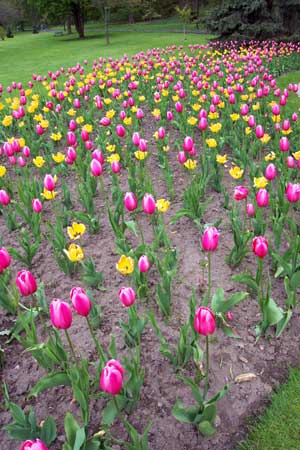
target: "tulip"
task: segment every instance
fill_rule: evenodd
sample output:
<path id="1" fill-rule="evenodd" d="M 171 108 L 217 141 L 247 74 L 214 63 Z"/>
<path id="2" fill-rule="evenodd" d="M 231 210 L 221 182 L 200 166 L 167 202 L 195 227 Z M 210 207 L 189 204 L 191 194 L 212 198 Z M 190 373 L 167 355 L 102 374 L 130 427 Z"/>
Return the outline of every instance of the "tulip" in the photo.
<path id="1" fill-rule="evenodd" d="M 259 139 L 263 137 L 264 135 L 264 130 L 262 126 L 260 125 L 259 124 L 256 128 L 256 135 L 258 139 L 259 137 Z"/>
<path id="2" fill-rule="evenodd" d="M 295 161 L 293 157 L 292 156 L 288 156 L 286 160 L 286 164 L 288 168 L 294 168 L 295 166 Z"/>
<path id="3" fill-rule="evenodd" d="M 121 287 L 119 291 L 119 298 L 121 302 L 125 307 L 129 307 L 133 305 L 135 301 L 136 297 L 135 291 L 130 287 Z"/>
<path id="4" fill-rule="evenodd" d="M 187 157 L 184 151 L 180 151 L 177 156 L 177 158 L 180 164 L 184 164 L 187 160 Z"/>
<path id="5" fill-rule="evenodd" d="M 248 197 L 248 192 L 249 192 L 247 188 L 243 186 L 236 186 L 234 190 L 234 199 L 238 201 L 242 200 Z"/>
<path id="6" fill-rule="evenodd" d="M 290 146 L 288 138 L 284 136 L 285 137 L 281 137 L 279 143 L 280 149 L 282 152 L 286 152 L 288 151 Z"/>
<path id="7" fill-rule="evenodd" d="M 0 248 L 0 273 L 2 273 L 8 266 L 9 268 L 10 262 L 11 264 L 11 259 L 10 255 L 6 249 L 7 248 L 1 247 Z"/>
<path id="8" fill-rule="evenodd" d="M 150 261 L 148 257 L 149 256 L 143 255 L 139 258 L 138 264 L 139 270 L 142 272 L 147 272 L 149 269 L 151 265 Z"/>
<path id="9" fill-rule="evenodd" d="M 142 207 L 145 213 L 149 214 L 153 214 L 155 211 L 156 206 L 154 198 L 151 194 L 147 193 L 146 193 L 143 198 L 142 201 Z"/>
<path id="10" fill-rule="evenodd" d="M 49 191 L 53 191 L 55 188 L 55 179 L 50 174 L 46 174 L 44 178 L 44 185 L 45 189 Z"/>
<path id="11" fill-rule="evenodd" d="M 268 180 L 272 180 L 276 178 L 277 174 L 277 170 L 275 165 L 272 163 L 271 163 L 266 167 L 265 172 L 265 176 Z"/>
<path id="12" fill-rule="evenodd" d="M 123 137 L 125 136 L 125 127 L 124 129 L 123 125 L 119 124 L 116 127 L 116 132 L 117 136 L 122 138 Z"/>
<path id="13" fill-rule="evenodd" d="M 214 227 L 210 226 L 205 229 L 205 230 L 202 237 L 202 247 L 204 251 L 209 252 L 215 251 L 217 249 L 219 240 L 219 233 L 217 229 Z"/>
<path id="14" fill-rule="evenodd" d="M 123 385 L 124 369 L 120 363 L 116 360 L 109 360 L 105 366 L 102 370 L 100 378 L 100 387 L 103 391 L 113 395 L 118 395 L 121 390 Z"/>
<path id="15" fill-rule="evenodd" d="M 37 198 L 33 199 L 32 200 L 32 208 L 35 213 L 39 213 L 41 212 L 43 207 L 41 201 Z"/>
<path id="16" fill-rule="evenodd" d="M 183 144 L 183 150 L 187 152 L 190 152 L 192 149 L 194 144 L 193 140 L 190 136 L 186 136 L 184 139 Z"/>
<path id="17" fill-rule="evenodd" d="M 204 131 L 207 127 L 208 126 L 208 122 L 206 117 L 201 117 L 198 124 L 198 127 L 200 131 Z"/>
<path id="18" fill-rule="evenodd" d="M 158 138 L 160 139 L 164 139 L 165 137 L 165 129 L 162 127 L 161 126 L 158 130 Z"/>
<path id="19" fill-rule="evenodd" d="M 74 146 L 77 142 L 75 133 L 74 133 L 71 131 L 67 133 L 67 142 L 69 146 Z"/>
<path id="20" fill-rule="evenodd" d="M 58 329 L 67 329 L 71 326 L 72 322 L 72 312 L 70 307 L 67 303 L 62 301 L 58 299 L 53 299 L 50 305 L 50 319 L 54 327 Z"/>
<path id="21" fill-rule="evenodd" d="M 127 192 L 124 197 L 124 204 L 125 208 L 129 211 L 134 211 L 138 206 L 138 202 L 136 196 L 131 192 Z"/>
<path id="22" fill-rule="evenodd" d="M 261 189 L 259 189 L 256 194 L 256 201 L 258 206 L 260 207 L 264 207 L 268 206 L 269 200 L 269 195 L 267 190 L 263 188 Z"/>
<path id="23" fill-rule="evenodd" d="M 212 311 L 207 307 L 200 307 L 196 312 L 194 320 L 194 327 L 196 332 L 202 335 L 206 336 L 214 334 L 216 327 L 216 320 L 214 315 Z"/>
<path id="24" fill-rule="evenodd" d="M 92 160 L 90 164 L 91 172 L 93 176 L 97 177 L 101 175 L 103 170 L 102 167 L 101 163 L 96 159 L 92 159 Z"/>
<path id="25" fill-rule="evenodd" d="M 139 134 L 138 132 L 134 132 L 132 136 L 132 141 L 133 145 L 138 146 L 139 146 L 140 138 Z"/>
<path id="26" fill-rule="evenodd" d="M 48 449 L 44 443 L 39 439 L 35 439 L 37 440 L 26 440 L 22 445 L 20 449 L 21 450 L 48 450 Z"/>
<path id="27" fill-rule="evenodd" d="M 97 160 L 98 161 L 102 164 L 104 164 L 105 161 L 104 156 L 101 150 L 97 149 L 95 149 L 92 153 L 92 158 Z"/>
<path id="28" fill-rule="evenodd" d="M 267 255 L 268 251 L 268 243 L 265 237 L 263 236 L 257 236 L 259 237 L 255 237 L 252 242 L 252 250 L 255 255 L 262 259 L 263 258 Z"/>
<path id="29" fill-rule="evenodd" d="M 78 314 L 85 317 L 88 316 L 92 306 L 91 301 L 87 294 L 85 290 L 79 287 L 76 287 L 71 289 L 70 296 L 71 300 L 74 308 L 77 313 Z"/>
<path id="30" fill-rule="evenodd" d="M 22 296 L 28 296 L 33 294 L 36 292 L 37 288 L 36 280 L 31 272 L 27 270 L 23 270 L 19 272 L 18 272 L 16 277 L 15 282 Z"/>
<path id="31" fill-rule="evenodd" d="M 11 200 L 9 195 L 5 190 L 1 189 L 0 192 L 0 204 L 4 206 L 7 206 L 10 202 Z"/>
<path id="32" fill-rule="evenodd" d="M 293 203 L 297 202 L 300 198 L 300 184 L 296 184 L 288 183 L 287 187 L 286 188 L 286 194 L 287 200 L 292 203 Z M 1 262 L 0 264 L 1 266 Z"/>
<path id="33" fill-rule="evenodd" d="M 246 212 L 248 216 L 249 217 L 253 217 L 255 213 L 255 209 L 253 204 L 251 203 L 249 203 L 248 205 L 247 203 Z"/>
<path id="34" fill-rule="evenodd" d="M 146 152 L 147 150 L 147 141 L 144 139 L 140 139 L 139 146 L 139 148 L 142 152 Z"/>

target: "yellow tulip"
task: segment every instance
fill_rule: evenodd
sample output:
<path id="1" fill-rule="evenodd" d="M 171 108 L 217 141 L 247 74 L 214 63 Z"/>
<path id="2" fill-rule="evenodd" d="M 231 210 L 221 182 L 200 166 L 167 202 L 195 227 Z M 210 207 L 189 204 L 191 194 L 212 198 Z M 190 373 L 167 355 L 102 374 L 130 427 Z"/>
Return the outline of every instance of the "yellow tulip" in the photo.
<path id="1" fill-rule="evenodd" d="M 134 269 L 134 259 L 130 257 L 126 257 L 125 255 L 122 255 L 116 265 L 117 270 L 123 275 L 127 275 L 132 273 Z"/>
<path id="2" fill-rule="evenodd" d="M 71 240 L 75 240 L 80 239 L 81 236 L 85 233 L 86 229 L 85 225 L 81 223 L 72 222 L 72 226 L 68 226 L 67 229 L 68 234 Z"/>
<path id="3" fill-rule="evenodd" d="M 82 248 L 78 245 L 73 243 L 69 246 L 68 250 L 64 249 L 64 253 L 67 255 L 68 259 L 72 262 L 77 262 L 81 261 L 84 257 L 84 253 Z"/>

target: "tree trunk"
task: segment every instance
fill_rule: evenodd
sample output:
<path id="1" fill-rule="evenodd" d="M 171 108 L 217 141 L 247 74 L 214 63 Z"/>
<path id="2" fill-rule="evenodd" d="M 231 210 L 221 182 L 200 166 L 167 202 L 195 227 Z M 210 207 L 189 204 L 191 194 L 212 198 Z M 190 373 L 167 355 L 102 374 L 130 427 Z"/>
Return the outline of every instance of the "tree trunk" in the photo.
<path id="1" fill-rule="evenodd" d="M 79 3 L 72 1 L 71 4 L 71 9 L 74 21 L 74 23 L 75 27 L 80 39 L 84 39 L 84 23 L 83 10 L 81 7 L 80 3 Z"/>
<path id="2" fill-rule="evenodd" d="M 72 17 L 70 16 L 68 16 L 67 21 L 67 34 L 72 34 Z"/>

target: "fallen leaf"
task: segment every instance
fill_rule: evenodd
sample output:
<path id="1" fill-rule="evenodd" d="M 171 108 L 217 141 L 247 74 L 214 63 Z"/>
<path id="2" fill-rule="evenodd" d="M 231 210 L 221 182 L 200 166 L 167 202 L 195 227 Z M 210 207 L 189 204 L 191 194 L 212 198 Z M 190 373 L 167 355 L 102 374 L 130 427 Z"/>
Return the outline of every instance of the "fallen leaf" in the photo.
<path id="1" fill-rule="evenodd" d="M 237 376 L 236 376 L 234 381 L 237 383 L 239 383 L 251 381 L 257 378 L 257 376 L 253 373 L 243 373 L 245 374 L 241 374 Z"/>

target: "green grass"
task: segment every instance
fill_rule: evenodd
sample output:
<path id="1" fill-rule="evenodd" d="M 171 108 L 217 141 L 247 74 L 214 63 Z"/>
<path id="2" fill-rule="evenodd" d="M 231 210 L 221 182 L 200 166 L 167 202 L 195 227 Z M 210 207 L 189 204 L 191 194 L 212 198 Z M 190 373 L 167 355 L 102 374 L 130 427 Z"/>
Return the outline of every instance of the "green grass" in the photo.
<path id="1" fill-rule="evenodd" d="M 85 39 L 80 41 L 75 33 L 70 36 L 55 37 L 53 32 L 42 32 L 35 35 L 25 32 L 16 34 L 14 38 L 0 41 L 0 82 L 5 86 L 14 81 L 20 81 L 24 83 L 30 79 L 33 72 L 44 75 L 50 70 L 54 71 L 63 66 L 68 67 L 72 66 L 86 59 L 90 62 L 97 58 L 110 56 L 114 58 L 122 56 L 124 53 L 131 55 L 150 48 L 157 47 L 161 48 L 171 45 L 178 45 L 182 44 L 187 45 L 193 43 L 205 43 L 212 37 L 208 35 L 187 35 L 185 40 L 183 34 L 169 33 L 111 33 L 111 45 L 106 46 L 103 32 L 97 32 L 88 31 Z"/>
<path id="2" fill-rule="evenodd" d="M 273 395 L 271 404 L 250 433 L 247 441 L 241 444 L 236 450 L 300 450 L 300 369 L 291 369 L 288 382 L 282 385 L 277 393 Z"/>
<path id="3" fill-rule="evenodd" d="M 295 84 L 300 82 L 300 71 L 292 71 L 280 76 L 277 80 L 277 86 L 282 89 L 287 88 L 288 84 L 290 83 Z M 300 107 L 300 96 L 299 98 L 297 94 L 291 92 L 287 102 L 287 106 L 288 110 L 289 113 L 298 112 L 298 111 Z M 299 447 L 300 449 L 300 444 Z"/>

